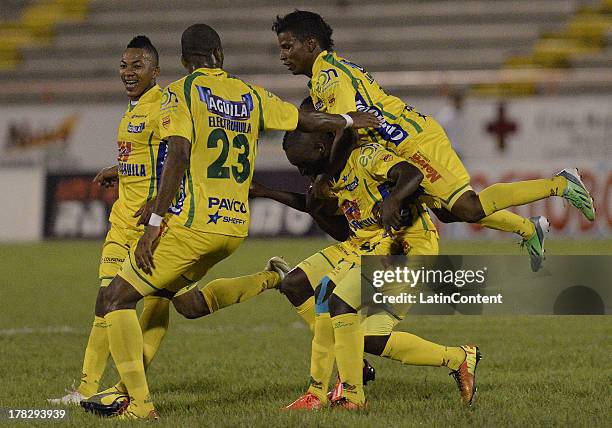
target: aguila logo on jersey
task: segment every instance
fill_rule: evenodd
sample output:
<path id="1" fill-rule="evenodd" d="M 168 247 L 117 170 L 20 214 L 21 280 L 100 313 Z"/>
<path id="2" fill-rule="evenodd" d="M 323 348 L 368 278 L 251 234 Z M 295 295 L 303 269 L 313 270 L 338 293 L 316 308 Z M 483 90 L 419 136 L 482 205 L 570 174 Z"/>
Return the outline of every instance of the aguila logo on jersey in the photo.
<path id="1" fill-rule="evenodd" d="M 357 202 L 355 201 L 347 200 L 342 203 L 342 209 L 347 220 L 351 228 L 356 229 L 360 229 L 371 226 L 377 224 L 377 220 L 376 217 L 372 216 L 365 219 L 361 219 L 361 211 Z"/>
<path id="2" fill-rule="evenodd" d="M 145 122 L 141 122 L 141 123 L 135 125 L 131 123 L 128 123 L 127 132 L 130 133 L 141 133 L 144 131 L 145 127 Z"/>
<path id="3" fill-rule="evenodd" d="M 409 136 L 409 133 L 397 124 L 389 124 L 382 113 L 377 107 L 368 105 L 368 104 L 358 91 L 355 95 L 356 110 L 359 111 L 368 112 L 373 114 L 380 120 L 381 126 L 375 129 L 384 140 L 389 142 L 397 146 Z"/>
<path id="4" fill-rule="evenodd" d="M 429 162 L 418 152 L 417 152 L 410 156 L 408 160 L 421 167 L 424 173 L 426 178 L 428 179 L 430 183 L 434 183 L 436 181 L 441 178 L 441 174 L 429 164 Z"/>
<path id="5" fill-rule="evenodd" d="M 118 146 L 118 153 L 117 160 L 120 162 L 125 162 L 128 160 L 131 153 L 132 147 L 132 143 L 130 142 L 123 141 L 119 141 L 117 142 Z"/>
<path id="6" fill-rule="evenodd" d="M 209 112 L 223 117 L 228 119 L 239 120 L 248 120 L 254 107 L 252 96 L 250 93 L 242 94 L 242 101 L 236 101 L 226 100 L 218 96 L 213 94 L 211 89 L 197 85 L 196 86 L 200 100 L 206 103 Z"/>

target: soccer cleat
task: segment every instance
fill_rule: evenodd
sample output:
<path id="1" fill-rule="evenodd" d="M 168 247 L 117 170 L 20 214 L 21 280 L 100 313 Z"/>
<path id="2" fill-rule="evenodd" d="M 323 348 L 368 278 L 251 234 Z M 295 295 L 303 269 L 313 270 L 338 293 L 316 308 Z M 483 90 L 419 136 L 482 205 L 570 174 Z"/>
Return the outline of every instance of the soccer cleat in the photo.
<path id="1" fill-rule="evenodd" d="M 156 410 L 152 410 L 144 417 L 138 416 L 137 414 L 130 410 L 129 406 L 125 406 L 127 407 L 120 413 L 115 416 L 114 415 L 114 419 L 119 420 L 137 420 L 154 421 L 158 421 L 160 417 L 159 418 L 159 414 Z"/>
<path id="2" fill-rule="evenodd" d="M 108 417 L 118 414 L 121 410 L 129 404 L 129 399 L 128 395 L 114 386 L 106 390 L 96 394 L 88 398 L 81 400 L 80 405 L 88 412 L 90 412 L 99 416 Z"/>
<path id="3" fill-rule="evenodd" d="M 595 214 L 595 210 L 593 200 L 581 179 L 577 169 L 575 168 L 570 168 L 562 170 L 555 175 L 566 178 L 567 184 L 562 196 L 571 203 L 575 207 L 580 210 L 587 219 L 594 222 Z"/>
<path id="4" fill-rule="evenodd" d="M 475 374 L 476 369 L 481 356 L 478 346 L 472 345 L 464 345 L 460 347 L 465 351 L 466 356 L 464 361 L 456 371 L 451 371 L 450 375 L 454 378 L 459 388 L 462 402 L 467 406 L 471 406 L 476 395 L 477 390 Z"/>
<path id="5" fill-rule="evenodd" d="M 357 404 L 352 402 L 344 397 L 340 397 L 331 403 L 331 407 L 334 409 L 346 410 L 357 411 L 365 409 L 367 406 L 367 400 L 362 404 Z"/>
<path id="6" fill-rule="evenodd" d="M 292 269 L 286 261 L 281 257 L 275 256 L 268 260 L 264 270 L 268 271 L 272 271 L 278 273 L 281 281 L 285 278 L 286 274 Z"/>
<path id="7" fill-rule="evenodd" d="M 374 381 L 376 376 L 376 372 L 374 367 L 370 365 L 368 361 L 365 358 L 363 361 L 363 385 L 366 386 L 369 381 Z M 341 393 L 342 384 L 338 375 L 335 385 L 333 389 L 327 393 L 327 397 L 330 402 L 340 397 Z"/>
<path id="8" fill-rule="evenodd" d="M 284 408 L 284 410 L 320 410 L 322 407 L 322 403 L 320 399 L 311 392 L 307 392 L 307 393 L 301 396 L 296 400 Z"/>
<path id="9" fill-rule="evenodd" d="M 544 254 L 544 249 L 545 233 L 549 232 L 549 227 L 550 225 L 546 217 L 540 216 L 535 217 L 531 217 L 530 220 L 535 226 L 535 232 L 531 237 L 522 241 L 520 245 L 528 250 L 531 264 L 531 268 L 533 272 L 537 272 L 541 268 L 543 260 L 545 259 Z"/>
<path id="10" fill-rule="evenodd" d="M 85 399 L 86 397 L 75 389 L 74 383 L 70 389 L 65 389 L 66 395 L 60 398 L 53 398 L 47 399 L 47 403 L 54 405 L 73 405 L 78 406 L 81 400 Z"/>

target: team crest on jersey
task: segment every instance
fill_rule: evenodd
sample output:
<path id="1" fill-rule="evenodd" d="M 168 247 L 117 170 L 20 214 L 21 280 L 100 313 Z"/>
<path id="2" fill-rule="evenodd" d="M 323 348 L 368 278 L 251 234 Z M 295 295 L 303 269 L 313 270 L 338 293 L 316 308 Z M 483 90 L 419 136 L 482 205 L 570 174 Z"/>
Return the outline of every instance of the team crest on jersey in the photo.
<path id="1" fill-rule="evenodd" d="M 140 122 L 142 123 L 136 124 L 128 123 L 127 132 L 130 133 L 141 133 L 144 131 L 145 127 L 145 122 Z"/>
<path id="2" fill-rule="evenodd" d="M 206 104 L 209 112 L 231 120 L 248 120 L 254 107 L 252 96 L 250 93 L 243 94 L 240 101 L 227 100 L 213 94 L 211 89 L 197 85 L 196 86 L 200 100 Z"/>
<path id="3" fill-rule="evenodd" d="M 328 69 L 320 71 L 316 79 L 315 86 L 315 92 L 322 93 L 329 90 L 334 86 L 338 84 L 338 77 L 339 79 L 338 72 L 333 68 Z"/>
<path id="4" fill-rule="evenodd" d="M 167 88 L 163 91 L 162 95 L 161 108 L 162 111 L 168 108 L 175 107 L 178 105 L 178 98 L 176 94 L 169 89 L 171 88 Z"/>
<path id="5" fill-rule="evenodd" d="M 128 161 L 132 148 L 132 143 L 130 142 L 123 141 L 119 141 L 117 142 L 118 146 L 118 154 L 117 158 L 119 162 L 124 162 Z"/>

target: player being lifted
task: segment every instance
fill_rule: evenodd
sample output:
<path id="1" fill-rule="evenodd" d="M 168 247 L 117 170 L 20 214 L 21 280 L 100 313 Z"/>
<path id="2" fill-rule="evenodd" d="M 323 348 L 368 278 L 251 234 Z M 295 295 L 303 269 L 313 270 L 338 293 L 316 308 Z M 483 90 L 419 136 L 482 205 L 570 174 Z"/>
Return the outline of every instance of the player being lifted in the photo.
<path id="1" fill-rule="evenodd" d="M 309 131 L 339 131 L 351 121 L 354 128 L 378 126 L 379 120 L 369 113 L 352 113 L 350 118 L 322 113 L 298 112 L 297 108 L 263 89 L 247 83 L 222 71 L 223 52 L 218 34 L 208 25 L 196 24 L 186 29 L 181 38 L 182 62 L 190 74 L 171 84 L 164 90 L 161 103 L 160 136 L 168 141 L 168 152 L 157 197 L 147 226 L 134 251 L 130 251 L 120 270 L 108 287 L 104 308 L 111 354 L 130 397 L 129 404 L 115 412 L 120 418 L 156 418 L 157 414 L 150 398 L 143 362 L 143 337 L 134 308 L 139 300 L 160 290 L 175 292 L 174 282 L 187 272 L 192 271 L 202 276 L 215 264 L 232 254 L 247 235 L 249 218 L 248 191 L 255 161 L 258 133 L 266 129 L 292 130 L 297 127 Z M 192 310 L 196 314 L 209 308 L 204 293 L 192 287 L 180 296 L 185 311 Z M 281 278 L 277 272 L 263 272 L 247 278 L 253 282 L 279 283 Z M 244 277 L 225 280 L 226 284 L 246 281 Z M 160 236 L 162 222 L 168 226 Z M 173 215 L 167 215 L 171 206 Z"/>
<path id="2" fill-rule="evenodd" d="M 281 61 L 292 74 L 310 76 L 309 89 L 316 109 L 330 113 L 343 113 L 354 110 L 374 112 L 380 119 L 382 124 L 379 128 L 359 131 L 360 143 L 377 142 L 396 153 L 417 167 L 423 177 L 422 187 L 431 199 L 427 204 L 432 209 L 446 209 L 453 215 L 445 217 L 446 221 L 461 221 L 480 224 L 485 227 L 519 234 L 529 251 L 533 270 L 538 270 L 543 260 L 544 246 L 544 232 L 548 227 L 548 221 L 543 217 L 536 217 L 529 220 L 506 210 L 508 207 L 521 205 L 551 196 L 561 196 L 568 200 L 590 220 L 595 220 L 593 202 L 576 169 L 565 169 L 552 178 L 510 183 L 494 184 L 477 194 L 471 188 L 469 175 L 450 143 L 443 129 L 434 119 L 419 112 L 396 97 L 386 94 L 370 74 L 361 67 L 337 55 L 333 48 L 332 29 L 317 13 L 297 10 L 283 17 L 278 16 L 272 27 L 277 34 Z M 348 148 L 338 143 L 333 148 L 330 163 L 323 174 L 319 174 L 315 183 L 315 192 L 319 197 L 327 192 L 329 180 L 338 170 L 338 164 L 348 156 Z"/>
<path id="3" fill-rule="evenodd" d="M 330 247 L 300 263 L 296 269 L 289 273 L 281 285 L 281 289 L 291 301 L 297 294 L 308 296 L 305 286 L 316 285 L 316 312 L 311 360 L 311 380 L 308 392 L 286 408 L 291 409 L 317 409 L 322 407 L 328 400 L 327 388 L 335 357 L 338 368 L 340 380 L 332 399 L 332 405 L 350 409 L 357 409 L 364 405 L 362 362 L 364 347 L 367 352 L 415 365 L 445 366 L 450 368 L 458 384 L 464 404 L 471 404 L 475 390 L 475 372 L 479 357 L 478 347 L 468 345 L 457 347 L 445 347 L 404 332 L 392 332 L 393 328 L 405 314 L 407 306 L 397 313 L 380 312 L 368 317 L 361 327 L 357 313 L 361 306 L 360 255 L 406 254 L 412 256 L 438 254 L 438 235 L 422 203 L 405 204 L 420 184 L 415 178 L 414 166 L 375 143 L 370 143 L 357 147 L 353 143 L 349 143 L 354 148 L 339 174 L 334 177 L 331 190 L 350 227 L 351 236 L 346 242 Z M 298 167 L 303 175 L 317 175 L 327 166 L 333 141 L 328 136 L 312 134 L 305 135 L 297 131 L 286 135 L 284 147 L 290 162 Z M 306 211 L 312 211 L 303 203 L 295 203 L 300 197 L 283 192 L 274 192 L 260 187 L 255 189 L 254 195 L 271 197 Z M 379 222 L 379 214 L 387 226 L 396 230 L 392 236 L 387 234 Z M 326 230 L 339 230 L 334 225 L 323 223 Z M 322 213 L 316 213 L 315 218 L 320 222 Z"/>

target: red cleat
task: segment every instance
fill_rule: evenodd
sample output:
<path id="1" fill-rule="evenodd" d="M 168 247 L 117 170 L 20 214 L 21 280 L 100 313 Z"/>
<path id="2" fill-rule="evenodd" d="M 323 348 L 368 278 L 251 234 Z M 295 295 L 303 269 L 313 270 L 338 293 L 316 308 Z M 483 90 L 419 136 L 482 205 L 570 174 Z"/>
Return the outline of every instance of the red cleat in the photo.
<path id="1" fill-rule="evenodd" d="M 296 400 L 284 408 L 283 410 L 321 410 L 322 406 L 321 400 L 316 396 L 310 392 L 308 392 L 301 396 Z"/>

